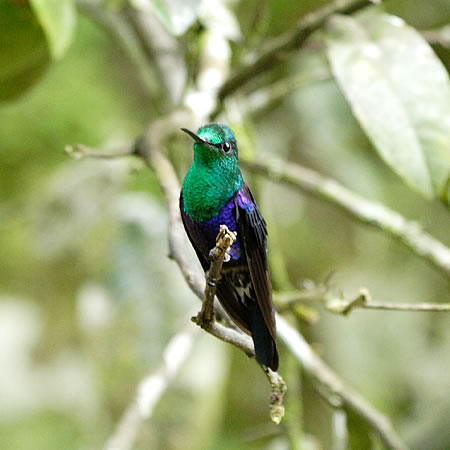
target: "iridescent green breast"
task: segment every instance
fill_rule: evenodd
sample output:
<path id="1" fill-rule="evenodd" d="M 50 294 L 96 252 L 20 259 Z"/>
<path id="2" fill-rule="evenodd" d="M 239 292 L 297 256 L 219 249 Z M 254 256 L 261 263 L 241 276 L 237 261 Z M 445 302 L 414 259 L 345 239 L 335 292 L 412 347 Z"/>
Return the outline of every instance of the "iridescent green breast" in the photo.
<path id="1" fill-rule="evenodd" d="M 197 162 L 194 158 L 194 161 L 184 180 L 182 192 L 184 203 L 184 210 L 194 221 L 201 222 L 212 218 L 218 215 L 221 209 L 233 196 L 242 186 L 243 181 L 239 168 L 231 167 L 222 160 L 222 164 L 216 163 L 208 165 Z"/>

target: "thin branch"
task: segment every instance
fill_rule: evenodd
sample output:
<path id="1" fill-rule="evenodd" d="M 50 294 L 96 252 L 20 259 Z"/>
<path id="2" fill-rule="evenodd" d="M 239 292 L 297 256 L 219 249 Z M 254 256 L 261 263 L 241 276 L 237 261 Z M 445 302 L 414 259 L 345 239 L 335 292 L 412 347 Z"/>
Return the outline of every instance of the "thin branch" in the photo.
<path id="1" fill-rule="evenodd" d="M 441 242 L 423 230 L 419 223 L 407 219 L 400 214 L 379 203 L 368 200 L 351 191 L 332 179 L 326 177 L 315 171 L 290 162 L 286 163 L 279 161 L 261 161 L 253 162 L 241 160 L 241 165 L 255 172 L 262 173 L 274 181 L 278 181 L 288 184 L 316 197 L 338 206 L 356 220 L 373 226 L 398 239 L 418 256 L 429 262 L 436 268 L 450 277 L 450 249 Z"/>
<path id="2" fill-rule="evenodd" d="M 388 418 L 374 408 L 362 397 L 343 383 L 333 371 L 316 355 L 300 333 L 288 324 L 285 319 L 277 315 L 277 325 L 278 335 L 292 354 L 294 355 L 301 364 L 305 374 L 312 382 L 322 397 L 334 408 L 347 408 L 353 411 L 365 421 L 380 437 L 383 442 L 389 449 L 398 450 L 406 450 L 406 446 L 402 441 L 393 428 Z"/>
<path id="3" fill-rule="evenodd" d="M 210 254 L 211 264 L 209 269 L 205 275 L 206 280 L 202 303 L 202 308 L 199 314 L 192 320 L 198 325 L 207 331 L 209 327 L 214 321 L 214 299 L 216 292 L 217 283 L 220 281 L 223 263 L 228 252 L 237 237 L 237 233 L 230 231 L 226 225 L 220 225 L 220 229 L 216 239 L 216 246 L 211 250 Z"/>
<path id="4" fill-rule="evenodd" d="M 335 313 L 347 315 L 356 308 L 383 310 L 385 310 L 419 312 L 450 312 L 450 303 L 422 303 L 418 304 L 410 303 L 385 303 L 372 301 L 370 294 L 366 289 L 361 289 L 358 295 L 352 299 L 348 299 L 326 295 L 324 299 L 325 308 L 330 311 Z"/>
<path id="5" fill-rule="evenodd" d="M 186 84 L 187 74 L 187 67 L 181 47 L 180 43 L 162 24 L 153 12 L 145 9 L 135 8 L 128 6 L 124 10 L 131 25 L 135 31 L 138 38 L 141 42 L 147 56 L 147 60 L 153 61 L 159 76 L 160 85 L 164 86 L 172 106 L 179 104 Z"/>
<path id="6" fill-rule="evenodd" d="M 223 262 L 237 236 L 236 232 L 231 232 L 226 225 L 220 225 L 220 229 L 216 239 L 216 246 L 211 250 L 210 255 L 211 262 L 210 267 L 206 274 L 206 280 L 202 303 L 202 308 L 199 314 L 191 319 L 199 326 L 225 342 L 229 342 L 237 346 L 250 356 L 255 357 L 253 342 L 244 333 L 238 333 L 234 330 L 230 330 L 217 324 L 214 319 L 214 299 L 216 292 L 216 288 L 221 276 Z M 284 416 L 283 398 L 287 388 L 285 382 L 278 373 L 260 364 L 271 386 L 272 393 L 270 399 L 270 415 L 271 419 L 274 423 L 279 424 Z M 227 337 L 224 333 L 228 333 Z M 245 346 L 241 345 L 245 342 Z"/>
<path id="7" fill-rule="evenodd" d="M 286 392 L 287 388 L 286 384 L 283 379 L 279 374 L 264 366 L 260 365 L 266 376 L 271 386 L 271 394 L 269 408 L 270 406 L 270 415 L 272 422 L 276 424 L 280 424 L 283 417 L 285 413 L 285 409 L 283 403 L 284 396 Z"/>
<path id="8" fill-rule="evenodd" d="M 142 380 L 137 389 L 134 399 L 122 415 L 113 434 L 104 447 L 105 450 L 132 450 L 139 431 L 144 421 L 151 416 L 156 405 L 164 392 L 176 375 L 180 367 L 190 354 L 197 331 L 196 328 L 189 327 L 189 328 L 175 335 L 169 342 L 163 354 L 162 360 L 158 368 L 153 372 Z"/>
<path id="9" fill-rule="evenodd" d="M 332 419 L 333 431 L 333 442 L 334 440 L 333 450 L 346 450 L 349 448 L 348 444 L 349 436 L 347 418 L 347 414 L 345 410 L 341 408 L 333 411 Z"/>
<path id="10" fill-rule="evenodd" d="M 366 309 L 383 310 L 399 311 L 420 312 L 450 312 L 450 303 L 444 303 L 440 304 L 436 303 L 423 303 L 419 304 L 409 303 L 411 304 L 405 303 L 400 304 L 392 303 L 386 303 L 368 302 L 361 305 L 355 305 L 358 307 Z"/>
<path id="11" fill-rule="evenodd" d="M 311 286 L 301 290 L 278 293 L 273 294 L 279 312 L 294 308 L 296 304 L 311 304 L 318 303 L 323 305 L 326 310 L 334 313 L 347 315 L 356 308 L 380 310 L 420 312 L 450 312 L 450 303 L 401 303 L 381 302 L 373 301 L 370 294 L 367 289 L 362 288 L 356 296 L 352 298 L 347 298 L 341 295 L 337 295 L 328 287 L 326 283 L 321 283 L 317 285 L 311 282 Z"/>
<path id="12" fill-rule="evenodd" d="M 72 158 L 77 160 L 86 158 L 113 159 L 122 157 L 127 156 L 132 156 L 134 153 L 134 147 L 131 147 L 114 151 L 100 151 L 97 149 L 86 146 L 82 144 L 77 144 L 75 145 L 66 145 L 64 149 L 65 153 Z"/>
<path id="13" fill-rule="evenodd" d="M 292 76 L 284 78 L 275 82 L 264 88 L 256 90 L 247 96 L 240 106 L 243 115 L 249 114 L 254 115 L 262 114 L 275 105 L 280 102 L 286 97 L 290 95 L 295 91 L 310 85 L 331 79 L 331 73 L 328 67 L 320 67 L 313 71 L 306 73 L 297 73 Z"/>
<path id="14" fill-rule="evenodd" d="M 252 79 L 278 64 L 280 60 L 284 60 L 288 58 L 292 52 L 297 50 L 302 46 L 312 33 L 316 31 L 322 27 L 330 16 L 334 14 L 350 14 L 355 12 L 374 3 L 373 1 L 367 0 L 337 0 L 305 16 L 297 25 L 295 29 L 284 34 L 279 37 L 271 44 L 269 49 L 257 57 L 255 61 L 239 70 L 224 83 L 219 92 L 219 101 L 222 101 Z"/>

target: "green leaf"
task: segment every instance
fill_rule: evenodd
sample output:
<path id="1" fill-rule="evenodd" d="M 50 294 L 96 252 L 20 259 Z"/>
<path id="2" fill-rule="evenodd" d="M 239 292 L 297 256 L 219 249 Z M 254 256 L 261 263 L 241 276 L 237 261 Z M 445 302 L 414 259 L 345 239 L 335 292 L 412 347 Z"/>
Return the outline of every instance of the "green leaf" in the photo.
<path id="1" fill-rule="evenodd" d="M 427 43 L 416 30 L 408 26 L 399 18 L 385 14 L 378 14 L 358 21 L 352 18 L 339 16 L 332 19 L 326 36 L 328 47 L 328 56 L 333 73 L 354 114 L 381 157 L 407 184 L 429 198 L 439 196 L 448 203 L 447 185 L 450 174 L 450 80 L 444 67 Z"/>
<path id="2" fill-rule="evenodd" d="M 76 22 L 76 11 L 72 0 L 30 0 L 31 5 L 44 30 L 49 46 L 52 57 L 57 59 L 62 57 L 72 42 L 73 34 Z"/>
<path id="3" fill-rule="evenodd" d="M 45 37 L 41 27 L 28 5 L 13 5 L 7 2 L 0 2 L 0 101 L 12 100 L 24 93 L 42 76 L 49 64 L 50 59 Z"/>

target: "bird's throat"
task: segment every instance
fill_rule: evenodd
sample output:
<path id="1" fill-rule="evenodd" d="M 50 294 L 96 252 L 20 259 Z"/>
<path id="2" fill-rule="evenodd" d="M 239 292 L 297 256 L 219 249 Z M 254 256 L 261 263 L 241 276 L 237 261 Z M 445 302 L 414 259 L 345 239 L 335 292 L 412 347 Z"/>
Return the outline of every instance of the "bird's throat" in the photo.
<path id="1" fill-rule="evenodd" d="M 185 178 L 182 191 L 185 212 L 196 222 L 200 222 L 208 220 L 218 215 L 222 207 L 241 189 L 243 182 L 238 164 L 230 158 L 226 160 L 220 161 L 216 160 L 213 164 L 206 162 L 198 158 L 194 158 L 192 165 Z"/>

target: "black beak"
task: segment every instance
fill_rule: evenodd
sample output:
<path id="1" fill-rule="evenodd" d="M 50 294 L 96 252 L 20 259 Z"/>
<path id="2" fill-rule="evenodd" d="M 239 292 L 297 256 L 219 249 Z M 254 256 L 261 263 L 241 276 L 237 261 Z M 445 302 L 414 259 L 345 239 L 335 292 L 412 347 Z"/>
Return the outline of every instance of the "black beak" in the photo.
<path id="1" fill-rule="evenodd" d="M 182 128 L 180 129 L 194 139 L 195 142 L 201 144 L 207 144 L 207 142 L 191 131 L 185 128 Z"/>

